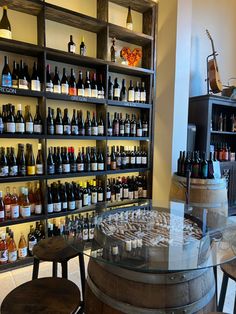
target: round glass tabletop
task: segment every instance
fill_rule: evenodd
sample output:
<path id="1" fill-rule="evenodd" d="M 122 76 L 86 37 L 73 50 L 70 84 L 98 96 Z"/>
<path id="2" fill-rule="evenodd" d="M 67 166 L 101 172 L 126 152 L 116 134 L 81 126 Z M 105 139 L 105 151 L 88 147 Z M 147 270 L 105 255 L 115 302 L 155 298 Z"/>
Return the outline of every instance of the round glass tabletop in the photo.
<path id="1" fill-rule="evenodd" d="M 81 226 L 73 227 L 68 226 L 65 238 L 72 247 L 78 251 L 98 261 L 136 271 L 153 273 L 158 272 L 166 272 L 185 271 L 201 269 L 211 267 L 225 263 L 234 259 L 236 255 L 236 220 L 233 218 L 228 218 L 213 210 L 191 206 L 187 206 L 183 203 L 171 202 L 169 208 L 144 207 L 128 208 L 118 209 L 98 214 L 90 224 L 86 230 L 94 230 L 94 237 L 89 246 L 82 240 L 83 236 L 83 230 L 81 233 Z"/>

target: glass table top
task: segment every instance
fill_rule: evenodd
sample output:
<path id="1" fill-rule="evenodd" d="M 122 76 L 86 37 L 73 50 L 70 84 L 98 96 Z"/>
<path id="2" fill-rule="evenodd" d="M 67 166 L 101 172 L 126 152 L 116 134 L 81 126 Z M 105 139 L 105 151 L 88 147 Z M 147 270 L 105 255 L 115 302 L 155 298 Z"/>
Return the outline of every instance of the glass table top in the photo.
<path id="1" fill-rule="evenodd" d="M 171 202 L 168 208 L 160 208 L 148 206 L 141 208 L 126 208 L 103 212 L 95 216 L 93 220 L 88 225 L 87 232 L 94 229 L 94 238 L 90 243 L 90 249 L 83 240 L 83 231 L 81 225 L 68 226 L 65 237 L 66 241 L 76 250 L 98 261 L 136 271 L 153 273 L 158 272 L 169 272 L 193 270 L 211 267 L 222 264 L 234 259 L 236 255 L 236 219 L 226 217 L 213 210 L 188 206 L 182 203 Z"/>

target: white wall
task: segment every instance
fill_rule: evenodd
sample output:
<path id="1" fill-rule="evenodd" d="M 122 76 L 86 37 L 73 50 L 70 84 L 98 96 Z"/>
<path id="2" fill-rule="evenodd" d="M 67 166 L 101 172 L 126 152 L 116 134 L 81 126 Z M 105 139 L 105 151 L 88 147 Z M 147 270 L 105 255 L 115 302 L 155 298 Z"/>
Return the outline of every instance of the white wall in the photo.
<path id="1" fill-rule="evenodd" d="M 236 0 L 193 0 L 192 13 L 192 37 L 191 60 L 191 73 L 190 96 L 206 94 L 206 84 L 205 80 L 206 76 L 206 56 L 212 52 L 211 48 L 211 44 L 206 34 L 205 29 L 207 28 L 210 32 L 215 44 L 215 48 L 219 55 L 217 58 L 222 84 L 227 84 L 229 77 L 236 77 L 236 42 L 235 37 L 236 21 L 235 17 L 236 11 Z M 236 84 L 236 80 L 232 83 Z"/>

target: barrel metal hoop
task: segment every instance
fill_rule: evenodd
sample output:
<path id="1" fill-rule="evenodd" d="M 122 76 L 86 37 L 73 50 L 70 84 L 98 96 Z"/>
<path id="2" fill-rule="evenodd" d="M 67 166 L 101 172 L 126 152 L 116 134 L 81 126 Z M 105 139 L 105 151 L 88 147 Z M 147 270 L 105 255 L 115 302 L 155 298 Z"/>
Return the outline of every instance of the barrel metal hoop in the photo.
<path id="1" fill-rule="evenodd" d="M 181 307 L 162 309 L 152 309 L 137 307 L 114 299 L 104 293 L 98 288 L 96 286 L 93 282 L 88 273 L 87 283 L 93 293 L 98 299 L 112 308 L 122 312 L 126 314 L 138 314 L 136 313 L 143 314 L 191 314 L 197 312 L 206 306 L 211 301 L 214 296 L 215 292 L 215 286 L 213 286 L 211 290 L 204 297 L 199 300 L 195 302 Z"/>
<path id="2" fill-rule="evenodd" d="M 173 284 L 182 283 L 197 278 L 203 274 L 207 271 L 207 269 L 203 269 L 191 271 L 163 273 L 157 273 L 159 274 L 151 273 L 145 273 L 134 271 L 133 271 L 123 268 L 102 263 L 103 262 L 97 262 L 101 267 L 107 270 L 111 273 L 117 276 L 131 281 L 149 284 Z"/>

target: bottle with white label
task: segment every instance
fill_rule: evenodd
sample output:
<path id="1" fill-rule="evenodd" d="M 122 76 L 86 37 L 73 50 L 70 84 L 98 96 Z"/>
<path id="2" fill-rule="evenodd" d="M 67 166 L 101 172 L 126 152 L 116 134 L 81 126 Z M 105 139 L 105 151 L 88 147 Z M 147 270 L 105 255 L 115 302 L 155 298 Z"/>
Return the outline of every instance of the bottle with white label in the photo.
<path id="1" fill-rule="evenodd" d="M 34 193 L 35 209 L 35 214 L 37 215 L 41 215 L 42 213 L 42 197 L 41 192 L 40 185 L 41 184 L 37 183 L 36 188 Z"/>
<path id="2" fill-rule="evenodd" d="M 73 53 L 75 53 L 76 49 L 76 45 L 73 40 L 73 36 L 71 34 L 70 37 L 70 41 L 68 43 L 68 52 Z"/>
<path id="3" fill-rule="evenodd" d="M 12 133 L 13 135 L 16 131 L 16 126 L 14 114 L 13 107 L 10 103 L 8 106 L 9 110 L 6 121 L 6 132 L 8 133 Z"/>
<path id="4" fill-rule="evenodd" d="M 59 74 L 57 66 L 55 66 L 55 71 L 53 81 L 52 80 L 53 86 L 53 92 L 56 93 L 61 93 L 61 84 L 59 76 Z"/>
<path id="5" fill-rule="evenodd" d="M 39 105 L 37 105 L 36 108 L 36 112 L 33 123 L 33 130 L 34 134 L 42 134 L 43 128 L 43 123 L 42 118 L 40 114 Z"/>
<path id="6" fill-rule="evenodd" d="M 134 102 L 135 100 L 135 91 L 133 86 L 133 82 L 134 81 L 130 80 L 130 86 L 128 90 L 128 101 L 130 102 Z"/>
<path id="7" fill-rule="evenodd" d="M 11 219 L 17 219 L 19 218 L 19 214 L 20 210 L 19 209 L 18 196 L 16 192 L 16 187 L 13 187 L 13 192 L 11 196 L 11 205 L 10 203 L 11 209 Z"/>
<path id="8" fill-rule="evenodd" d="M 0 264 L 6 264 L 8 261 L 8 248 L 6 240 L 6 234 L 4 233 L 1 234 L 0 247 Z"/>
<path id="9" fill-rule="evenodd" d="M 28 79 L 25 69 L 25 65 L 22 59 L 20 62 L 19 80 L 19 87 L 20 89 L 24 89 L 28 90 Z"/>
<path id="10" fill-rule="evenodd" d="M 84 96 L 87 97 L 92 97 L 92 90 L 91 88 L 90 75 L 88 70 L 86 73 L 86 78 L 84 86 Z"/>
<path id="11" fill-rule="evenodd" d="M 145 82 L 142 82 L 140 94 L 140 99 L 141 103 L 146 103 L 147 102 L 146 97 L 146 95 Z"/>
<path id="12" fill-rule="evenodd" d="M 39 73 L 38 69 L 37 62 L 34 62 L 33 70 L 31 80 L 31 90 L 36 91 L 41 91 L 41 87 Z"/>
<path id="13" fill-rule="evenodd" d="M 19 259 L 23 259 L 27 257 L 27 244 L 24 236 L 22 232 L 21 235 L 18 246 L 18 255 Z"/>
<path id="14" fill-rule="evenodd" d="M 10 237 L 8 247 L 8 259 L 9 263 L 13 263 L 17 261 L 17 249 L 16 244 L 14 240 L 14 236 L 12 232 L 10 235 Z"/>
<path id="15" fill-rule="evenodd" d="M 135 94 L 134 101 L 139 103 L 141 100 L 141 96 L 140 83 L 137 81 L 135 89 Z"/>
<path id="16" fill-rule="evenodd" d="M 0 22 L 0 36 L 1 38 L 12 39 L 11 25 L 10 24 L 7 14 L 7 6 L 3 6 L 3 14 L 2 18 Z"/>
<path id="17" fill-rule="evenodd" d="M 15 120 L 15 123 L 16 133 L 21 134 L 25 133 L 25 123 L 22 113 L 22 106 L 21 104 L 17 104 L 17 112 Z"/>
<path id="18" fill-rule="evenodd" d="M 119 101 L 120 99 L 120 95 L 121 91 L 120 86 L 118 82 L 118 78 L 115 78 L 114 82 L 113 91 L 113 100 Z"/>
<path id="19" fill-rule="evenodd" d="M 31 216 L 31 208 L 28 196 L 28 188 L 23 188 L 22 200 L 21 202 L 20 209 L 20 213 L 22 218 L 26 218 Z"/>
<path id="20" fill-rule="evenodd" d="M 50 65 L 47 65 L 46 74 L 46 92 L 53 92 L 53 83 L 52 78 L 50 72 Z"/>
<path id="21" fill-rule="evenodd" d="M 85 96 L 85 92 L 83 80 L 83 75 L 82 71 L 79 71 L 79 76 L 78 80 L 77 87 L 78 96 L 84 97 Z"/>
<path id="22" fill-rule="evenodd" d="M 53 213 L 53 207 L 52 194 L 51 187 L 48 187 L 48 188 L 47 192 L 48 190 L 47 205 L 47 213 L 49 214 Z"/>
<path id="23" fill-rule="evenodd" d="M 68 95 L 69 93 L 69 86 L 67 77 L 66 73 L 66 69 L 64 67 L 63 69 L 63 75 L 61 81 L 61 93 L 64 94 Z"/>
<path id="24" fill-rule="evenodd" d="M 33 118 L 30 111 L 30 106 L 26 106 L 25 109 L 25 132 L 28 134 L 33 134 L 34 129 L 33 124 Z"/>

